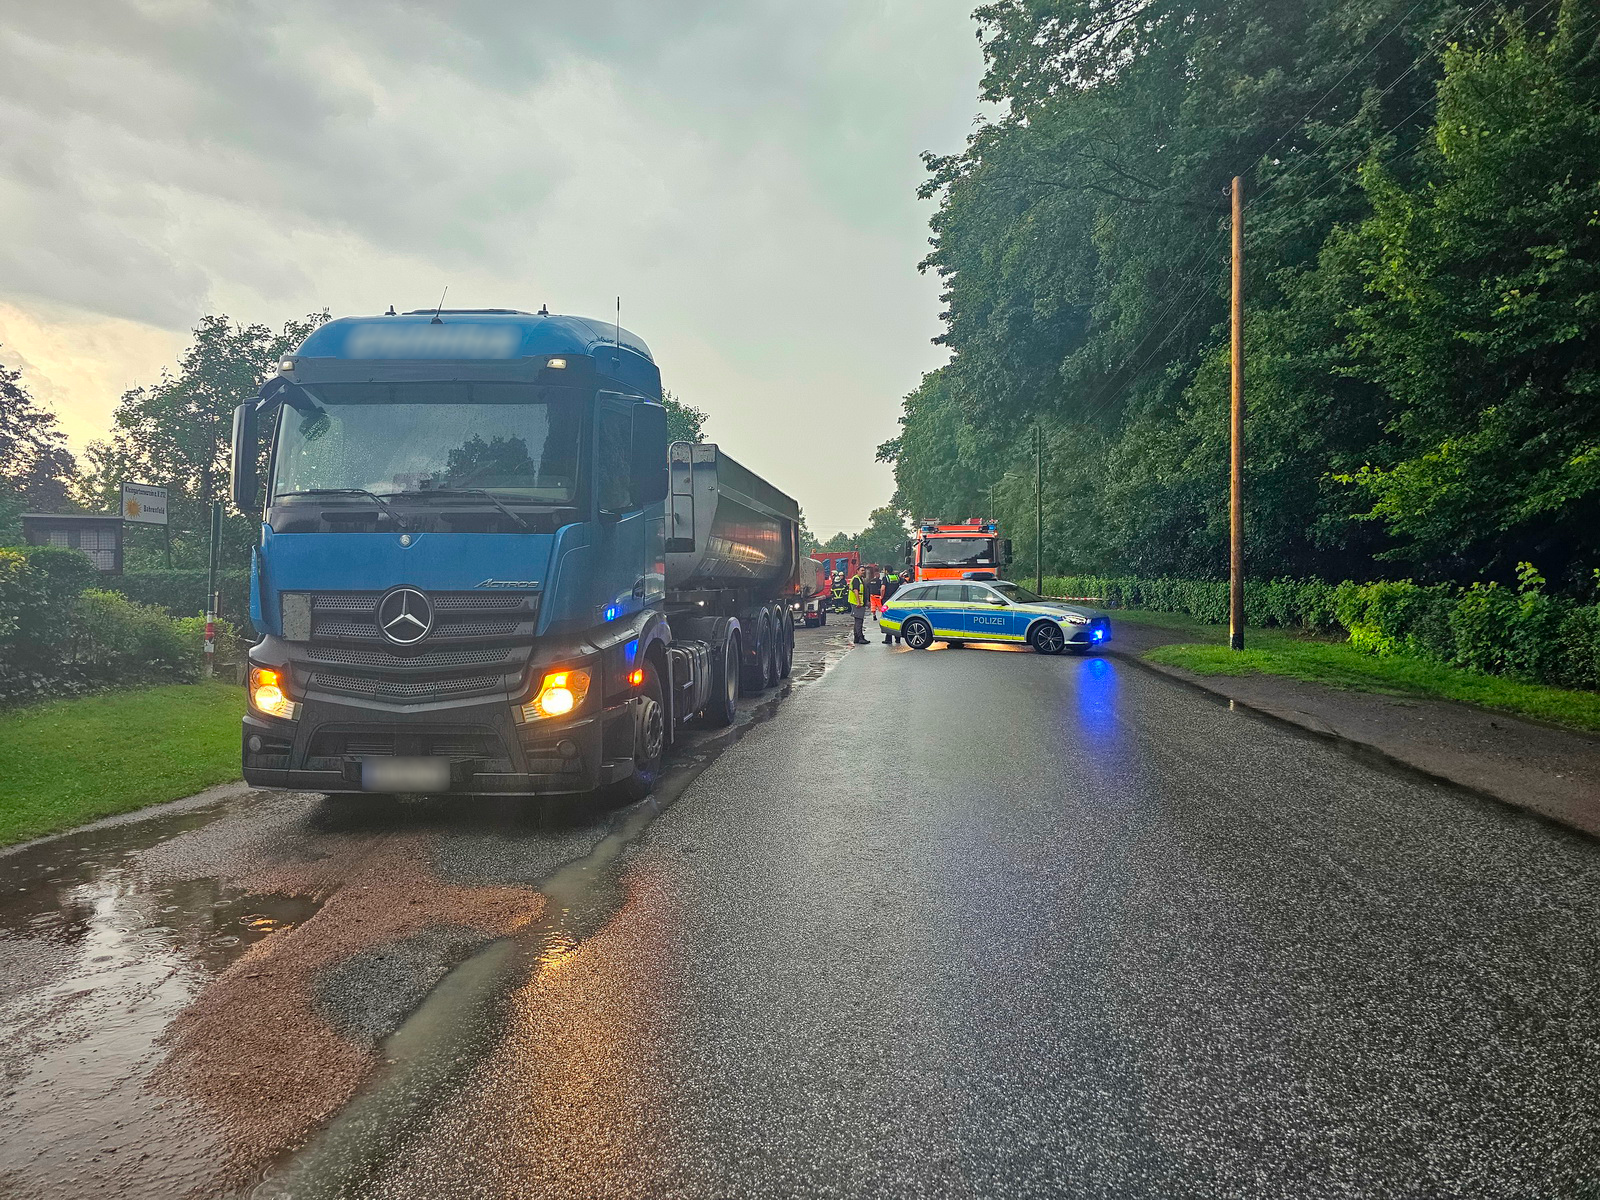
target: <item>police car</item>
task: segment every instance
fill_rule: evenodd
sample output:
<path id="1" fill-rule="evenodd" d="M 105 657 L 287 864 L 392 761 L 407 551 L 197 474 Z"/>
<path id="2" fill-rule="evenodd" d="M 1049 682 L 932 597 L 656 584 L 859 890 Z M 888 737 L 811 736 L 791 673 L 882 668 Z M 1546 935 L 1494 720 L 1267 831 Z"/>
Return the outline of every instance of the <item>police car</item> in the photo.
<path id="1" fill-rule="evenodd" d="M 1090 608 L 1044 599 L 1012 582 L 999 580 L 987 572 L 968 572 L 961 582 L 933 581 L 910 584 L 898 591 L 884 607 L 879 626 L 886 632 L 897 632 L 910 649 L 927 649 L 938 639 L 957 646 L 966 641 L 1026 643 L 1042 654 L 1059 654 L 1066 650 L 1083 653 L 1111 638 L 1110 623 L 1104 614 Z"/>

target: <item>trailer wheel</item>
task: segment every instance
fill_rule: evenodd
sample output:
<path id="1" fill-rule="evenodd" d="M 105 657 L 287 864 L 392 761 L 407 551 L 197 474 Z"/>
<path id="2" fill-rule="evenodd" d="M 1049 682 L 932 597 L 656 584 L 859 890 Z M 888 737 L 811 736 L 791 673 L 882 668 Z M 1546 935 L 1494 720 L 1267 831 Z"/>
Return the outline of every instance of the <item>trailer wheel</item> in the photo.
<path id="1" fill-rule="evenodd" d="M 618 791 L 627 800 L 641 800 L 650 794 L 659 775 L 666 742 L 666 712 L 660 680 L 654 663 L 646 660 L 644 667 L 644 679 L 639 689 L 640 710 L 636 718 L 634 766 L 632 774 L 618 785 Z"/>
<path id="2" fill-rule="evenodd" d="M 764 610 L 753 611 L 748 629 L 750 643 L 744 647 L 743 666 L 741 681 L 741 693 L 747 695 L 758 693 L 768 686 L 767 664 L 770 651 L 771 627 L 769 614 Z"/>
<path id="3" fill-rule="evenodd" d="M 778 655 L 778 675 L 780 679 L 788 678 L 792 672 L 795 631 L 792 616 L 786 608 L 779 620 L 779 635 L 777 647 Z"/>
<path id="4" fill-rule="evenodd" d="M 779 678 L 780 646 L 783 637 L 781 616 L 774 619 L 772 609 L 766 609 L 763 614 L 762 624 L 763 644 L 762 662 L 763 688 L 769 688 L 776 685 Z"/>

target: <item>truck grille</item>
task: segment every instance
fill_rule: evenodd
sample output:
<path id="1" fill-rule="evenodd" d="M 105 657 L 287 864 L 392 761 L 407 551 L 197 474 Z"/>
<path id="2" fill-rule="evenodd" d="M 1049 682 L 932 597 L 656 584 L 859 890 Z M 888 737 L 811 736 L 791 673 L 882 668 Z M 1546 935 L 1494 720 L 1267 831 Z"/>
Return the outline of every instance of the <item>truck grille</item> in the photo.
<path id="1" fill-rule="evenodd" d="M 295 666 L 309 691 L 382 703 L 413 704 L 514 692 L 520 687 L 536 627 L 540 597 L 534 592 L 448 592 L 427 594 L 435 613 L 431 631 L 413 647 L 396 647 L 381 636 L 376 613 L 384 592 L 310 593 L 309 600 L 309 639 Z"/>

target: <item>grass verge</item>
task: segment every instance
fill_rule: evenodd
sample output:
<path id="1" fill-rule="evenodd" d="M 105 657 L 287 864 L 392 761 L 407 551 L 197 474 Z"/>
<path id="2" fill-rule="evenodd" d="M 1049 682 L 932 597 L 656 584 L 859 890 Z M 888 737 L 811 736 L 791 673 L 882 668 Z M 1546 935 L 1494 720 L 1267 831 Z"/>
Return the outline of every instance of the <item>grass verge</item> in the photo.
<path id="1" fill-rule="evenodd" d="M 0 715 L 0 846 L 155 803 L 180 798 L 240 776 L 240 720 L 243 710 L 243 691 L 235 685 L 213 682 L 191 685 L 169 685 L 48 702 Z"/>
<path id="2" fill-rule="evenodd" d="M 1347 643 L 1308 638 L 1277 630 L 1250 630 L 1246 650 L 1236 653 L 1226 648 L 1226 630 L 1219 626 L 1205 626 L 1171 614 L 1129 613 L 1120 614 L 1131 622 L 1146 623 L 1148 615 L 1189 622 L 1188 627 L 1162 623 L 1165 628 L 1192 628 L 1207 635 L 1201 644 L 1177 644 L 1158 647 L 1143 655 L 1147 660 L 1204 675 L 1273 674 L 1344 689 L 1451 700 L 1497 709 L 1588 732 L 1600 732 L 1600 693 L 1580 692 L 1461 670 L 1406 656 L 1377 657 L 1355 649 Z"/>

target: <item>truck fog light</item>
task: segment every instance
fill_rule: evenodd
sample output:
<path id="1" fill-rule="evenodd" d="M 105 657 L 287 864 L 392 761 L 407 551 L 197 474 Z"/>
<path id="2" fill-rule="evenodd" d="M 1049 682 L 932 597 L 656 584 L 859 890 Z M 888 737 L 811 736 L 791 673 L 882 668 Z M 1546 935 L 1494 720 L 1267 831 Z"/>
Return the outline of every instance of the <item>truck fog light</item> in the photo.
<path id="1" fill-rule="evenodd" d="M 563 757 L 570 758 L 575 757 L 578 753 L 578 748 L 575 742 L 569 739 L 562 739 L 557 744 L 557 751 Z"/>
<path id="2" fill-rule="evenodd" d="M 252 735 L 248 740 L 247 744 L 251 753 L 260 753 L 263 747 L 263 742 L 259 735 Z"/>
<path id="3" fill-rule="evenodd" d="M 590 674 L 585 670 L 565 670 L 546 673 L 534 700 L 522 706 L 523 718 L 529 721 L 566 715 L 574 711 L 586 697 L 590 684 Z"/>
<path id="4" fill-rule="evenodd" d="M 266 715 L 292 720 L 297 715 L 298 705 L 287 697 L 284 688 L 284 671 L 251 665 L 249 673 L 248 693 L 251 705 L 258 711 Z"/>

